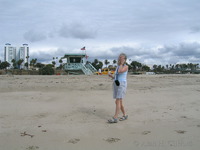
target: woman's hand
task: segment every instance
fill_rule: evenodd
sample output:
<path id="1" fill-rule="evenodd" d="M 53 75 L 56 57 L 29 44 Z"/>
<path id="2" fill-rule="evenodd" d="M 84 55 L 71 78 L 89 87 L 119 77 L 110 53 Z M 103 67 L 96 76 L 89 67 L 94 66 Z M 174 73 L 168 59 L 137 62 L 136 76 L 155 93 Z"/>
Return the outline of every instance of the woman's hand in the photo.
<path id="1" fill-rule="evenodd" d="M 113 75 L 110 73 L 108 73 L 108 76 L 112 78 L 113 79 L 114 79 Z"/>

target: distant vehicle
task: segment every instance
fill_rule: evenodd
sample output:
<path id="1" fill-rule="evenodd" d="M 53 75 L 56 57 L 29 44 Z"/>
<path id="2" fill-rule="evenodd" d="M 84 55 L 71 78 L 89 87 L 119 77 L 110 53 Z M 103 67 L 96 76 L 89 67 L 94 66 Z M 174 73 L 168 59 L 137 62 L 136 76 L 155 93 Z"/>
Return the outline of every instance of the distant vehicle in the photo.
<path id="1" fill-rule="evenodd" d="M 110 72 L 110 74 L 114 74 L 115 73 L 115 69 L 117 68 L 104 68 L 100 71 L 94 73 L 97 75 L 108 75 Z"/>
<path id="2" fill-rule="evenodd" d="M 146 72 L 146 75 L 155 75 L 155 73 L 153 72 Z"/>

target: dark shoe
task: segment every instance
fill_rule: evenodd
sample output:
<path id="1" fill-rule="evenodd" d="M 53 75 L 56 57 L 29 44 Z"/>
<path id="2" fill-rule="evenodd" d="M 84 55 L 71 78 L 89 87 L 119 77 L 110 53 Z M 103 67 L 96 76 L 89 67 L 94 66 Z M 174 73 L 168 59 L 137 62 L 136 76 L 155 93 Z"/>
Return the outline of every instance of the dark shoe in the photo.
<path id="1" fill-rule="evenodd" d="M 117 123 L 118 121 L 118 119 L 113 117 L 107 121 L 109 122 L 107 123 Z"/>
<path id="2" fill-rule="evenodd" d="M 128 119 L 128 115 L 124 116 L 119 119 L 119 121 L 123 121 Z"/>

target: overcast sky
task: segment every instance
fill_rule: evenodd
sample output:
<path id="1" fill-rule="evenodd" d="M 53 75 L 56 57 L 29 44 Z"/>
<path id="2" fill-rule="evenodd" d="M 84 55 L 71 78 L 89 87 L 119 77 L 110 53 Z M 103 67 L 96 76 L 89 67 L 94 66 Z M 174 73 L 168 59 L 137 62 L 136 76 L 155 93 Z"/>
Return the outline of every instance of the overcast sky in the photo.
<path id="1" fill-rule="evenodd" d="M 52 57 L 61 57 L 68 53 L 83 53 L 80 49 L 85 45 L 86 51 L 90 61 L 92 61 L 96 58 L 101 60 L 109 59 L 111 60 L 116 59 L 119 53 L 123 52 L 127 54 L 129 59 L 143 63 L 148 65 L 157 64 L 196 63 L 200 63 L 200 0 L 111 0 L 0 0 L 0 60 L 3 60 L 5 43 L 10 43 L 14 46 L 19 46 L 25 43 L 29 44 L 31 58 L 37 58 L 39 62 L 45 62 L 52 61 Z"/>

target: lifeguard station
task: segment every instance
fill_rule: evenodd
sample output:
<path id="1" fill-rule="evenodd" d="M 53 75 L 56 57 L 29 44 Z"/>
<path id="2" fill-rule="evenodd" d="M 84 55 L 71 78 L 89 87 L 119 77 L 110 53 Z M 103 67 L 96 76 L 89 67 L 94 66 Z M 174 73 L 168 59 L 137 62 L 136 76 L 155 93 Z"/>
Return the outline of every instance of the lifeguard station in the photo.
<path id="1" fill-rule="evenodd" d="M 65 71 L 69 74 L 81 74 L 90 75 L 94 74 L 94 72 L 98 71 L 93 67 L 91 63 L 87 62 L 86 61 L 86 54 L 65 54 L 64 58 L 68 59 L 67 60 L 66 64 L 64 66 Z"/>

